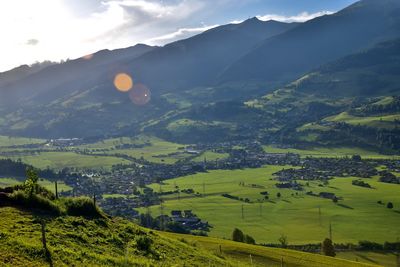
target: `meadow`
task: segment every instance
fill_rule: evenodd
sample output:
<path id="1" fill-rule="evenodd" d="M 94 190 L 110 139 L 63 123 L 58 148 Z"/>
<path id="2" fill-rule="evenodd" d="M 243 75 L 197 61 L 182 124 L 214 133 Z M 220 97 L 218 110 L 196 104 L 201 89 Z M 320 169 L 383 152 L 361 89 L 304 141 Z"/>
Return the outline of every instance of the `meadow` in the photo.
<path id="1" fill-rule="evenodd" d="M 361 148 L 355 147 L 313 147 L 306 149 L 286 148 L 282 148 L 272 145 L 263 146 L 265 152 L 270 153 L 293 153 L 298 154 L 302 157 L 312 156 L 313 157 L 325 157 L 329 158 L 344 157 L 350 157 L 357 154 L 358 155 L 365 159 L 400 159 L 400 156 L 396 155 L 385 155 L 378 152 Z"/>
<path id="2" fill-rule="evenodd" d="M 47 141 L 46 140 L 42 139 L 29 138 L 17 137 L 4 136 L 0 136 L 0 147 L 19 146 L 23 145 L 36 144 L 43 144 Z"/>
<path id="3" fill-rule="evenodd" d="M 60 170 L 64 168 L 91 169 L 111 169 L 112 166 L 118 164 L 130 164 L 131 162 L 127 160 L 116 157 L 108 156 L 96 156 L 79 154 L 74 152 L 64 151 L 57 152 L 44 152 L 32 154 L 26 154 L 11 156 L 7 157 L 16 160 L 21 159 L 21 161 L 28 164 L 38 168 L 44 169 L 48 168 L 53 169 Z"/>
<path id="4" fill-rule="evenodd" d="M 24 181 L 25 178 L 21 179 L 11 178 L 0 178 L 0 187 L 4 187 L 13 186 L 19 184 Z M 40 178 L 38 183 L 54 193 L 55 191 L 55 187 L 54 182 L 44 179 Z M 67 185 L 63 182 L 58 180 L 57 185 L 59 193 L 60 192 L 64 192 L 71 191 L 72 189 L 73 188 Z"/>
<path id="5" fill-rule="evenodd" d="M 213 226 L 209 234 L 216 237 L 230 238 L 232 230 L 237 227 L 254 237 L 258 243 L 278 243 L 279 236 L 286 235 L 290 244 L 318 243 L 329 236 L 329 225 L 332 224 L 333 240 L 337 243 L 356 243 L 361 240 L 367 240 L 379 242 L 390 241 L 394 242 L 400 235 L 400 229 L 398 225 L 400 221 L 400 186 L 378 182 L 376 177 L 367 181 L 374 189 L 355 186 L 351 183 L 355 178 L 338 178 L 331 180 L 328 186 L 321 187 L 318 182 L 309 182 L 309 186 L 305 186 L 303 193 L 288 189 L 279 189 L 275 187 L 276 181 L 271 180 L 273 173 L 284 167 L 278 166 L 267 166 L 258 169 L 232 170 L 218 170 L 164 181 L 161 190 L 166 191 L 172 190 L 177 186 L 181 189 L 192 188 L 201 195 L 188 195 L 183 193 L 165 196 L 164 211 L 169 214 L 171 210 L 181 210 L 190 209 L 203 220 L 208 222 Z M 332 200 L 306 195 L 306 191 L 321 192 L 332 192 L 344 199 L 335 204 Z M 225 193 L 244 198 L 249 198 L 250 204 L 220 196 Z M 396 206 L 393 210 L 388 209 L 383 205 L 376 203 L 379 201 L 385 204 L 390 201 Z M 160 206 L 154 206 L 149 209 L 154 216 L 160 214 Z M 268 191 L 269 199 L 262 201 L 262 191 Z M 160 190 L 160 184 L 154 184 L 150 186 L 156 191 Z M 257 184 L 260 188 L 251 187 L 250 184 Z M 281 198 L 277 197 L 277 192 L 281 192 Z M 245 187 L 239 184 L 245 182 Z M 140 210 L 145 213 L 145 208 Z"/>

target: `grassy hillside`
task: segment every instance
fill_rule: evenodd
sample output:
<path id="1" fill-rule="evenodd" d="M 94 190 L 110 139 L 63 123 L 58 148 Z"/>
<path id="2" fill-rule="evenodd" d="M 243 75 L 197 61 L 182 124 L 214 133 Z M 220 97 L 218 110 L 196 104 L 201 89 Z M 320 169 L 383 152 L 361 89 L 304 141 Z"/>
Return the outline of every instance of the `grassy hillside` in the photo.
<path id="1" fill-rule="evenodd" d="M 276 181 L 271 179 L 274 172 L 281 170 L 285 166 L 267 166 L 259 169 L 229 170 L 223 170 L 211 171 L 165 181 L 162 190 L 167 191 L 173 190 L 176 185 L 181 189 L 192 189 L 201 195 L 181 193 L 179 199 L 177 194 L 165 196 L 163 205 L 165 209 L 165 214 L 173 210 L 183 210 L 190 209 L 203 220 L 209 222 L 213 227 L 208 235 L 218 237 L 229 238 L 233 229 L 237 227 L 255 238 L 258 243 L 277 243 L 281 234 L 285 234 L 288 238 L 290 244 L 318 243 L 328 236 L 329 223 L 333 224 L 333 241 L 339 243 L 356 243 L 361 240 L 369 240 L 382 243 L 386 241 L 394 242 L 400 234 L 398 223 L 400 219 L 399 209 L 400 205 L 399 185 L 378 182 L 378 177 L 364 180 L 374 188 L 370 189 L 352 185 L 353 177 L 343 178 L 337 178 L 330 180 L 329 185 L 321 186 L 319 182 L 310 181 L 308 187 L 305 181 L 300 183 L 304 185 L 304 191 L 297 191 L 289 189 L 278 189 L 275 185 Z M 332 200 L 306 195 L 307 191 L 320 192 L 331 192 L 343 198 L 337 205 Z M 249 202 L 231 199 L 221 196 L 226 193 L 244 199 L 248 198 Z M 376 202 L 386 203 L 390 201 L 394 203 L 396 209 L 390 210 Z M 159 214 L 161 206 L 153 206 L 150 210 L 153 216 Z M 260 192 L 268 191 L 269 200 L 263 200 L 264 196 Z M 152 185 L 155 191 L 159 191 L 160 185 Z M 277 192 L 281 192 L 281 198 L 277 197 Z M 319 207 L 322 213 L 319 217 Z M 245 182 L 245 186 L 239 184 Z M 201 196 L 204 190 L 205 196 Z"/>
<path id="2" fill-rule="evenodd" d="M 320 255 L 282 249 L 257 246 L 234 242 L 233 241 L 207 237 L 191 236 L 172 233 L 159 233 L 162 235 L 177 239 L 215 253 L 222 256 L 232 258 L 237 265 L 234 266 L 268 266 L 279 267 L 283 262 L 283 266 L 307 266 L 311 267 L 336 266 L 348 267 L 361 265 L 362 266 L 374 266 L 376 265 L 362 264 L 348 261 L 336 258 L 326 257 Z"/>
<path id="3" fill-rule="evenodd" d="M 0 215 L 3 219 L 0 228 L 0 265 L 11 266 L 47 266 L 49 259 L 54 266 L 181 266 L 266 266 L 279 266 L 282 257 L 286 266 L 342 266 L 373 266 L 317 255 L 281 249 L 277 249 L 254 246 L 219 239 L 189 236 L 166 233 L 156 232 L 141 228 L 132 223 L 118 218 L 108 219 L 91 219 L 70 216 L 54 217 L 4 206 L 0 211 Z M 46 259 L 41 240 L 41 220 L 46 220 L 46 239 L 50 257 Z M 221 244 L 222 252 L 218 251 Z M 250 254 L 252 259 L 253 265 L 250 261 Z"/>
<path id="4" fill-rule="evenodd" d="M 181 242 L 174 241 L 155 233 L 139 227 L 127 221 L 119 219 L 100 219 L 92 220 L 79 217 L 64 216 L 55 218 L 7 207 L 8 208 L 0 208 L 0 215 L 4 219 L 0 227 L 0 265 L 21 266 L 47 266 L 46 259 L 41 241 L 41 227 L 39 223 L 43 218 L 46 222 L 46 233 L 47 245 L 50 252 L 52 262 L 54 266 L 178 266 L 204 266 L 208 264 L 215 266 L 231 266 L 228 261 L 224 260 L 201 249 L 195 248 Z M 150 244 L 147 249 L 146 241 Z"/>

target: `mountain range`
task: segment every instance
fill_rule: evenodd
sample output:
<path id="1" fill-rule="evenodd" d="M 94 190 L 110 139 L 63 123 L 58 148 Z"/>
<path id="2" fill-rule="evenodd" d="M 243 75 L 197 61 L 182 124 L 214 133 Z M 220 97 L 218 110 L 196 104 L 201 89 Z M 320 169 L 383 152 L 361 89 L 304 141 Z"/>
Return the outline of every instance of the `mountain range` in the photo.
<path id="1" fill-rule="evenodd" d="M 285 23 L 274 21 L 263 21 L 253 18 L 238 24 L 230 24 L 214 28 L 193 37 L 159 47 L 140 45 L 112 51 L 105 50 L 73 60 L 57 64 L 53 63 L 34 68 L 22 67 L 0 74 L 0 134 L 48 137 L 81 137 L 119 135 L 131 135 L 145 131 L 181 142 L 206 141 L 245 138 L 252 138 L 277 142 L 288 129 L 296 129 L 307 123 L 313 123 L 348 110 L 348 106 L 367 105 L 384 97 L 399 95 L 400 17 L 400 2 L 396 0 L 362 0 L 334 14 L 322 16 L 303 23 Z M 129 100 L 129 94 L 116 91 L 112 82 L 117 73 L 126 73 L 132 77 L 134 84 L 144 84 L 151 92 L 151 100 L 146 106 L 136 106 Z M 300 142 L 299 136 L 292 137 L 285 142 Z"/>

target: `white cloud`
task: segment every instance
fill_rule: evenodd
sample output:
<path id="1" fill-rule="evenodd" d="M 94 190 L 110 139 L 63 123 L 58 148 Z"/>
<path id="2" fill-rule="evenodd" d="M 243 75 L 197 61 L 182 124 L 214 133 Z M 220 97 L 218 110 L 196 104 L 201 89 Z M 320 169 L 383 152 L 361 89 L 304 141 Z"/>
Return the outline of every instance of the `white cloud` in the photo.
<path id="1" fill-rule="evenodd" d="M 166 42 L 166 41 L 170 42 L 175 41 L 181 39 L 187 38 L 196 34 L 198 34 L 208 30 L 220 26 L 218 25 L 214 25 L 212 26 L 207 26 L 192 28 L 182 28 L 177 30 L 177 31 L 170 33 L 157 37 L 149 39 L 149 40 L 145 42 L 151 44 L 156 44 L 162 42 Z"/>
<path id="2" fill-rule="evenodd" d="M 320 12 L 313 13 L 303 12 L 302 13 L 292 16 L 288 16 L 273 14 L 268 14 L 260 16 L 257 16 L 257 18 L 263 21 L 273 20 L 277 21 L 290 23 L 291 22 L 304 22 L 321 16 L 333 14 L 335 12 L 327 11 L 322 11 Z"/>
<path id="3" fill-rule="evenodd" d="M 38 61 L 49 60 L 56 61 L 68 58 L 75 58 L 107 48 L 112 49 L 130 46 L 145 42 L 156 45 L 162 45 L 180 39 L 187 38 L 216 26 L 215 21 L 210 25 L 205 25 L 200 21 L 222 14 L 227 5 L 238 5 L 237 0 L 204 1 L 200 0 L 70 0 L 0 0 L 0 32 L 1 40 L 0 59 L 0 72 L 22 64 L 28 64 Z M 287 22 L 296 21 L 303 21 L 332 12 L 320 12 L 313 14 L 304 12 L 295 16 L 266 15 L 257 17 L 263 20 L 273 19 Z"/>

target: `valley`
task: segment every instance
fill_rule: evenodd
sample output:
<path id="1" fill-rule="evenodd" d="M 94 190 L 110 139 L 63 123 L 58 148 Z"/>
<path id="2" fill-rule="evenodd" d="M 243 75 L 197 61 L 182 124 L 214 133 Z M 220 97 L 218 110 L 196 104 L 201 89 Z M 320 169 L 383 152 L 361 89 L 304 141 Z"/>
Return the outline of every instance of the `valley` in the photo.
<path id="1" fill-rule="evenodd" d="M 51 19 L 42 13 L 46 23 L 30 23 L 31 15 L 15 30 L 16 17 L 6 28 L 21 35 L 10 44 L 12 38 L 4 38 L 3 62 L 46 56 L 51 58 L 0 72 L 0 247 L 0 266 L 207 266 L 354 267 L 369 266 L 399 267 L 400 261 L 400 0 L 294 1 L 289 5 L 284 1 L 146 1 L 93 1 L 70 4 L 60 2 Z M 52 20 L 65 20 L 53 28 L 65 36 L 48 31 L 47 26 L 53 26 Z M 32 8 L 33 15 L 40 10 L 54 10 L 38 5 Z M 43 31 L 41 38 L 32 35 Z"/>

